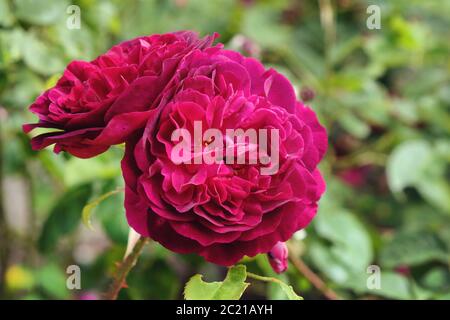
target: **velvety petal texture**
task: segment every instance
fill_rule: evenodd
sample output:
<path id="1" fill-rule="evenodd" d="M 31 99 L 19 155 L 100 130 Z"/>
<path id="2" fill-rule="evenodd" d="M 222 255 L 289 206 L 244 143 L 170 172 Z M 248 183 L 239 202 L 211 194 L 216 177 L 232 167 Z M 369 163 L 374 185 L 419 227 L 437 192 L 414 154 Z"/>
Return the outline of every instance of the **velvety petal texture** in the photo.
<path id="1" fill-rule="evenodd" d="M 284 243 L 298 230 L 306 227 L 316 214 L 318 201 L 325 190 L 325 184 L 316 166 L 327 149 L 327 137 L 325 129 L 320 125 L 314 112 L 296 99 L 293 87 L 285 77 L 272 69 L 267 70 L 256 60 L 216 46 L 202 50 L 192 50 L 179 64 L 169 85 L 165 96 L 142 132 L 134 136 L 134 140 L 128 143 L 122 165 L 126 186 L 126 210 L 129 223 L 136 231 L 157 241 L 170 250 L 180 253 L 197 253 L 208 261 L 225 266 L 233 265 L 245 256 L 273 252 L 272 263 L 277 272 L 282 272 L 287 267 Z M 194 136 L 194 121 L 200 121 L 203 129 L 217 129 L 225 135 L 226 129 L 279 129 L 279 169 L 274 175 L 261 175 L 261 164 L 228 164 L 224 162 L 209 164 L 175 164 L 170 157 L 176 143 L 171 140 L 171 134 L 178 128 L 186 129 Z M 206 146 L 201 152 L 208 152 Z"/>
<path id="2" fill-rule="evenodd" d="M 56 85 L 39 96 L 29 109 L 39 117 L 39 123 L 24 125 L 24 131 L 29 132 L 36 128 L 45 128 L 49 131 L 32 138 L 32 148 L 38 150 L 54 144 L 54 152 L 66 151 L 79 158 L 89 158 L 106 151 L 111 145 L 125 143 L 127 148 L 121 165 L 125 182 L 125 208 L 129 225 L 140 234 L 153 239 L 172 251 L 180 253 L 195 253 L 214 263 L 226 266 L 233 265 L 245 256 L 254 256 L 260 253 L 269 253 L 272 265 L 278 273 L 285 269 L 287 253 L 284 243 L 297 231 L 307 226 L 316 214 L 318 201 L 325 190 L 325 185 L 317 166 L 327 150 L 327 135 L 312 109 L 297 100 L 294 88 L 286 77 L 272 69 L 267 69 L 257 60 L 223 48 L 221 44 L 212 45 L 217 34 L 201 38 L 189 30 L 174 33 L 141 37 L 121 43 L 91 62 L 75 61 L 69 64 Z M 277 143 L 279 158 L 276 169 L 271 175 L 263 174 L 263 170 L 273 167 L 273 161 L 227 162 L 224 158 L 209 164 L 205 162 L 197 163 L 196 158 L 212 155 L 209 145 L 218 141 L 205 138 L 189 159 L 194 161 L 178 163 L 172 160 L 172 153 L 178 142 L 171 141 L 174 130 L 183 129 L 194 137 L 197 122 L 201 124 L 203 130 L 212 129 L 226 137 L 228 130 L 278 131 L 278 142 L 270 135 L 264 149 L 259 141 L 234 142 L 225 137 L 223 155 L 231 148 L 233 155 L 249 157 L 249 150 L 269 150 Z"/>
<path id="3" fill-rule="evenodd" d="M 39 123 L 24 125 L 24 131 L 27 133 L 36 128 L 46 128 L 53 129 L 48 133 L 42 134 L 32 139 L 33 150 L 39 150 L 53 144 L 55 152 L 65 151 L 81 158 L 89 158 L 104 152 L 112 145 L 125 142 L 130 135 L 145 126 L 153 108 L 158 104 L 164 92 L 165 87 L 173 77 L 180 61 L 191 51 L 210 47 L 216 36 L 210 36 L 200 39 L 197 34 L 189 31 L 183 31 L 174 33 L 141 37 L 121 43 L 91 62 L 75 61 L 69 64 L 56 85 L 45 92 L 30 106 L 30 110 L 39 117 Z"/>

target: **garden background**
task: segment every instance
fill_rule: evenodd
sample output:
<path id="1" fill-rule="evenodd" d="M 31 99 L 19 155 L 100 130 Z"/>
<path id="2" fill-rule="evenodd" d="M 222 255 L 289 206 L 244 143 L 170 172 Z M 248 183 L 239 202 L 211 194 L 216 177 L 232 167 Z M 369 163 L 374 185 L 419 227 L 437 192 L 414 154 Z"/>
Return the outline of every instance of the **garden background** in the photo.
<path id="1" fill-rule="evenodd" d="M 116 262 L 122 259 L 127 243 L 128 231 L 120 192 L 106 199 L 92 210 L 92 229 L 82 223 L 82 211 L 86 204 L 123 185 L 119 165 L 124 149 L 118 145 L 96 159 L 81 160 L 65 154 L 57 156 L 49 149 L 39 152 L 31 151 L 28 137 L 20 127 L 37 119 L 26 109 L 41 92 L 55 83 L 67 63 L 75 59 L 90 60 L 121 41 L 139 36 L 185 29 L 198 30 L 202 36 L 217 31 L 225 46 L 259 58 L 268 66 L 273 66 L 293 82 L 300 96 L 315 110 L 328 131 L 330 146 L 320 167 L 327 182 L 327 192 L 321 201 L 318 215 L 310 226 L 291 240 L 295 262 L 284 275 L 275 275 L 264 255 L 242 261 L 251 272 L 284 280 L 306 299 L 342 298 L 347 299 L 450 299 L 450 118 L 450 1 L 428 0 L 367 1 L 361 0 L 270 0 L 260 1 L 204 0 L 130 1 L 108 0 L 0 0 L 0 243 L 0 299 L 83 299 L 99 297 L 111 281 Z M 190 277 L 199 272 L 207 281 L 222 280 L 227 269 L 206 263 L 198 256 L 173 254 L 156 243 L 149 243 L 128 278 L 128 288 L 121 291 L 120 299 L 174 299 L 183 297 L 183 286 Z M 254 281 L 242 298 L 283 299 L 285 294 L 277 285 Z M 81 271 L 81 290 L 68 290 L 66 267 L 79 264 Z M 374 4 L 381 9 L 381 29 L 369 29 L 367 7 Z M 81 22 L 79 29 L 69 29 L 66 24 L 76 11 L 70 5 L 80 6 Z M 368 278 L 380 269 L 381 288 L 367 286 Z M 320 288 L 323 282 L 329 289 Z"/>

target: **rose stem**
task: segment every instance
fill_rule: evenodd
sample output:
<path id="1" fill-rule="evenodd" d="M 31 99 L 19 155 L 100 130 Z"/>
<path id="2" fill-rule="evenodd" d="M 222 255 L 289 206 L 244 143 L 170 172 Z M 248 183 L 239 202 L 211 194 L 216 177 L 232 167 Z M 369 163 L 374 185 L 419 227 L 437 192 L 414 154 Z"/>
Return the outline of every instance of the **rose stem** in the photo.
<path id="1" fill-rule="evenodd" d="M 336 300 L 341 299 L 332 289 L 328 288 L 324 281 L 305 264 L 302 259 L 297 257 L 293 253 L 289 254 L 289 259 L 296 269 L 318 290 L 323 293 L 326 298 L 330 300 Z M 291 246 L 290 250 L 291 252 Z"/>
<path id="2" fill-rule="evenodd" d="M 128 274 L 135 265 L 145 245 L 149 240 L 150 238 L 140 237 L 130 254 L 119 264 L 113 281 L 108 291 L 105 293 L 104 298 L 107 300 L 117 300 L 118 295 L 120 291 L 125 285 L 126 278 Z"/>
<path id="3" fill-rule="evenodd" d="M 266 282 L 270 282 L 279 283 L 283 284 L 284 283 L 280 280 L 276 278 L 270 277 L 261 276 L 250 272 L 247 272 L 247 276 L 250 278 L 261 281 Z"/>

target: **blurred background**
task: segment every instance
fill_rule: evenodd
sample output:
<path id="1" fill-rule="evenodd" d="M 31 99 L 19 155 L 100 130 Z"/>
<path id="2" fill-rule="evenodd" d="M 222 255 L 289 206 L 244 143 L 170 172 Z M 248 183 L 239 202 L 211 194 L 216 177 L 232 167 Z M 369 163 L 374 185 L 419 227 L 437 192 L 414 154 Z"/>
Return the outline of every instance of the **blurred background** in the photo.
<path id="1" fill-rule="evenodd" d="M 26 109 L 41 92 L 55 83 L 67 63 L 74 59 L 91 60 L 118 42 L 138 36 L 187 29 L 197 30 L 203 35 L 217 31 L 226 47 L 260 59 L 284 74 L 294 83 L 299 97 L 312 107 L 328 130 L 330 147 L 321 165 L 328 187 L 315 220 L 307 229 L 295 235 L 291 244 L 306 276 L 293 265 L 279 278 L 289 283 L 306 299 L 325 299 L 328 294 L 314 285 L 323 281 L 338 297 L 346 299 L 450 299 L 450 112 L 450 1 L 278 0 L 215 0 L 122 1 L 118 0 L 0 0 L 0 262 L 0 299 L 89 299 L 98 297 L 108 286 L 117 261 L 122 259 L 127 243 L 128 230 L 120 193 L 112 195 L 92 210 L 92 230 L 82 223 L 81 213 L 86 204 L 123 185 L 119 164 L 124 149 L 117 147 L 94 159 L 82 160 L 63 154 L 55 156 L 50 149 L 38 153 L 30 151 L 29 138 L 21 130 L 21 124 L 37 121 Z M 183 286 L 193 274 L 202 273 L 208 281 L 223 279 L 225 269 L 205 262 L 196 256 L 173 254 L 153 242 L 147 246 L 137 265 L 128 276 L 128 288 L 121 291 L 120 299 L 181 299 Z M 278 287 L 256 282 L 245 292 L 244 299 L 285 299 Z M 276 277 L 264 256 L 243 261 L 251 272 Z M 81 267 L 81 290 L 67 290 L 67 266 L 76 264 Z M 381 288 L 367 286 L 367 279 L 379 270 L 381 274 Z M 77 9 L 78 5 L 81 21 L 78 29 L 75 21 Z M 377 7 L 381 16 L 380 26 L 376 22 Z"/>

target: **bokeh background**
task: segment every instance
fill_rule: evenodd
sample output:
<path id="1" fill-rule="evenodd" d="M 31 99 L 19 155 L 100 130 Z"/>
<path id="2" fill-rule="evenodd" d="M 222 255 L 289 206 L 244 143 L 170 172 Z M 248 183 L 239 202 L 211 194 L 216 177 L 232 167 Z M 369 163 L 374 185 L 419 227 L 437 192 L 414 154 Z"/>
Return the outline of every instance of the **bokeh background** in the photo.
<path id="1" fill-rule="evenodd" d="M 105 193 L 123 186 L 119 165 L 123 150 L 119 145 L 96 159 L 80 160 L 65 154 L 55 156 L 50 149 L 38 153 L 30 151 L 29 138 L 21 130 L 21 125 L 37 120 L 26 109 L 42 91 L 55 83 L 67 63 L 74 59 L 91 60 L 118 42 L 138 36 L 187 29 L 197 30 L 203 35 L 217 31 L 227 47 L 258 58 L 286 75 L 294 83 L 298 93 L 317 113 L 328 130 L 330 146 L 321 167 L 328 185 L 316 219 L 306 230 L 297 234 L 292 241 L 297 257 L 338 296 L 345 299 L 450 299 L 450 170 L 450 62 L 450 1 L 397 0 L 393 1 L 319 0 L 212 1 L 196 0 L 139 1 L 101 0 L 0 0 L 0 182 L 0 299 L 85 299 L 97 296 L 107 288 L 117 262 L 123 258 L 128 234 L 121 194 L 114 195 L 99 204 L 92 213 L 93 231 L 80 222 L 84 205 Z M 183 286 L 193 274 L 202 273 L 209 281 L 222 279 L 226 269 L 206 263 L 196 256 L 174 254 L 153 243 L 148 245 L 120 295 L 120 299 L 181 299 Z M 292 265 L 279 277 L 307 299 L 324 299 L 325 295 Z M 285 298 L 277 286 L 254 282 L 243 298 L 280 299 Z M 265 256 L 244 260 L 249 270 L 262 275 L 275 276 Z M 81 290 L 68 290 L 66 268 L 73 263 L 81 267 Z M 367 7 L 375 3 L 381 10 L 381 30 L 367 28 Z M 81 28 L 67 29 L 68 8 L 71 3 L 81 8 Z M 381 289 L 373 290 L 366 286 L 371 270 L 370 265 L 379 266 L 381 273 Z"/>

